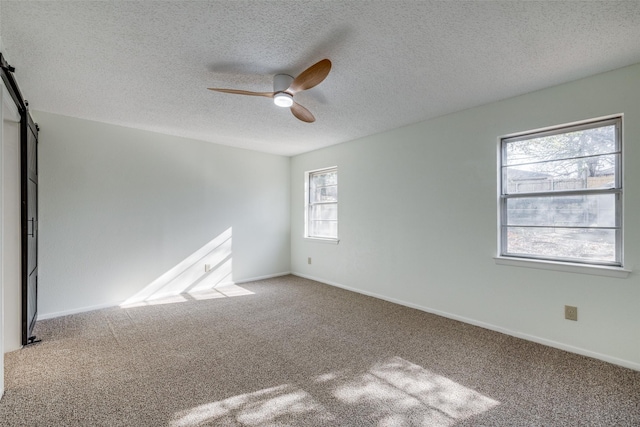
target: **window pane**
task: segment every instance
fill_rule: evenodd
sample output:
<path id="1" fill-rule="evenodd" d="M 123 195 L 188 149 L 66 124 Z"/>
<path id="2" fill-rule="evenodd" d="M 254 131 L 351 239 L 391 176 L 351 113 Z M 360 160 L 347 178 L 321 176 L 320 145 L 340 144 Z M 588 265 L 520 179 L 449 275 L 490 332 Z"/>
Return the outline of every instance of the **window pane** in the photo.
<path id="1" fill-rule="evenodd" d="M 535 162 L 612 153 L 617 151 L 615 129 L 614 125 L 600 127 L 553 135 L 510 142 L 507 140 L 505 156 L 505 165 L 510 165 Z"/>
<path id="2" fill-rule="evenodd" d="M 332 185 L 328 186 L 319 186 L 312 187 L 311 199 L 311 203 L 324 202 L 337 202 L 337 185 Z"/>
<path id="3" fill-rule="evenodd" d="M 572 229 L 552 228 L 539 228 L 507 227 L 507 246 L 506 251 L 508 255 L 517 255 L 534 256 L 552 259 L 556 258 L 581 260 L 591 262 L 616 263 L 615 246 L 615 230 Z"/>
<path id="4" fill-rule="evenodd" d="M 327 171 L 315 173 L 310 175 L 310 203 L 321 202 L 337 202 L 337 170 Z"/>
<path id="5" fill-rule="evenodd" d="M 325 185 L 337 185 L 337 173 L 336 169 L 331 171 L 327 171 L 319 172 L 311 174 L 311 179 L 314 185 L 324 186 Z"/>
<path id="6" fill-rule="evenodd" d="M 581 125 L 573 125 L 547 132 L 543 131 L 524 136 L 502 139 L 501 174 L 501 191 L 504 196 L 500 205 L 501 225 L 500 253 L 504 255 L 617 265 L 621 265 L 621 201 L 622 187 L 620 171 L 622 160 L 620 135 L 621 118 L 614 118 Z M 616 188 L 616 193 L 598 191 Z"/>
<path id="7" fill-rule="evenodd" d="M 316 220 L 330 220 L 337 221 L 337 204 L 322 204 L 320 205 L 314 205 L 310 206 L 309 219 L 313 221 Z"/>
<path id="8" fill-rule="evenodd" d="M 337 168 L 332 168 L 308 173 L 308 198 L 305 203 L 307 216 L 307 220 L 305 232 L 307 237 L 311 237 L 337 239 L 338 201 L 338 191 Z"/>
<path id="9" fill-rule="evenodd" d="M 502 189 L 505 194 L 570 190 L 579 189 L 591 189 L 612 188 L 616 187 L 615 178 L 616 161 L 619 155 L 604 155 L 592 157 L 548 162 L 517 166 L 504 167 L 504 175 L 503 179 L 507 187 Z"/>
<path id="10" fill-rule="evenodd" d="M 569 226 L 574 227 L 616 227 L 615 209 L 616 201 L 616 194 L 605 194 L 603 195 L 591 195 L 511 198 L 506 200 L 507 208 L 506 225 L 552 226 L 557 227 Z"/>
<path id="11" fill-rule="evenodd" d="M 309 222 L 309 236 L 312 237 L 333 238 L 337 238 L 337 221 L 331 221 L 313 220 Z"/>

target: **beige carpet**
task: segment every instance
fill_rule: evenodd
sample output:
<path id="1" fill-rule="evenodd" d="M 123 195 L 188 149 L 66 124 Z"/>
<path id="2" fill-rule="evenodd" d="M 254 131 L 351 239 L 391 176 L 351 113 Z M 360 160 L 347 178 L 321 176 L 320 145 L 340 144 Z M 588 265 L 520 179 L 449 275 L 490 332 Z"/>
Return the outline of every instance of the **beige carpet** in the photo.
<path id="1" fill-rule="evenodd" d="M 36 332 L 43 342 L 6 355 L 6 393 L 0 404 L 0 425 L 10 426 L 408 426 L 640 426 L 640 373 L 300 278 L 289 275 L 204 294 L 175 298 L 173 303 L 108 309 L 38 322 Z"/>

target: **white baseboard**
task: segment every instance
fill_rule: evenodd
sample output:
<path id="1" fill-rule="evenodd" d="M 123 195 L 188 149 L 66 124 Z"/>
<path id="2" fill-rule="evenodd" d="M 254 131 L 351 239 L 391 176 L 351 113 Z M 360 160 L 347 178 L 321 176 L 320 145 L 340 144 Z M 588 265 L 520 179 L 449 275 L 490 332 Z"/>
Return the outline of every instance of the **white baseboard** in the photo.
<path id="1" fill-rule="evenodd" d="M 87 306 L 73 309 L 56 312 L 39 314 L 38 313 L 37 320 L 44 320 L 75 314 L 92 311 L 118 306 L 124 301 L 117 302 L 97 305 L 91 306 Z"/>
<path id="2" fill-rule="evenodd" d="M 239 284 L 251 282 L 260 280 L 264 280 L 272 278 L 279 277 L 292 274 L 290 273 L 292 272 L 288 271 L 287 272 L 283 272 L 267 275 L 256 277 L 244 279 L 236 280 L 234 282 L 235 284 Z"/>
<path id="3" fill-rule="evenodd" d="M 376 298 L 419 310 L 466 323 L 526 340 L 534 342 L 566 351 L 600 360 L 634 370 L 640 371 L 640 363 L 638 363 L 595 352 L 589 350 L 555 341 L 515 331 L 495 325 L 457 315 L 404 301 L 382 295 L 343 285 L 335 282 L 293 271 L 291 274 L 304 278 Z"/>
<path id="4" fill-rule="evenodd" d="M 124 301 L 122 301 L 91 306 L 88 306 L 61 311 L 48 313 L 38 314 L 38 320 L 45 320 L 69 315 L 76 314 L 108 308 L 120 306 Z M 241 279 L 236 281 L 219 283 L 219 285 L 231 284 L 232 283 L 239 284 L 283 276 L 291 274 L 290 272 L 282 272 L 278 273 L 250 278 Z"/>

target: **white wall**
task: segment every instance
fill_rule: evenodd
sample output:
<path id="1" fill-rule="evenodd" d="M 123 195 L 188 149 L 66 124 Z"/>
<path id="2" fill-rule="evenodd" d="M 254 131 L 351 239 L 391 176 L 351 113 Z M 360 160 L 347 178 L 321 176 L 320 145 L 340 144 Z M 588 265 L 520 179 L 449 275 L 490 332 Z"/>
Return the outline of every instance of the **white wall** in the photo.
<path id="1" fill-rule="evenodd" d="M 40 125 L 39 152 L 39 317 L 42 318 L 120 303 L 137 293 L 231 227 L 233 280 L 239 280 L 287 273 L 290 267 L 289 202 L 289 158 L 250 151 L 35 111 L 34 120 Z"/>
<path id="2" fill-rule="evenodd" d="M 0 398 L 2 398 L 4 391 L 4 306 L 4 282 L 2 278 L 2 266 L 4 258 L 3 254 L 0 250 Z M 3 123 L 4 111 L 4 101 L 6 89 L 4 88 L 4 84 L 0 81 L 0 123 Z M 0 132 L 0 178 L 2 175 L 2 162 L 3 164 L 2 152 L 3 138 L 1 130 Z M 2 223 L 4 215 L 4 207 L 0 193 L 0 224 Z M 0 225 L 0 242 L 2 241 L 4 234 Z M 0 182 L 0 192 L 2 192 L 2 185 Z"/>
<path id="3" fill-rule="evenodd" d="M 7 93 L 9 104 L 5 104 L 5 114 L 3 118 L 2 133 L 2 199 L 3 207 L 1 247 L 2 253 L 2 278 L 4 293 L 4 351 L 9 352 L 21 348 L 22 293 L 21 274 L 21 199 L 20 176 L 20 129 L 19 116 L 16 109 L 9 114 L 8 105 L 13 105 L 13 101 Z"/>
<path id="4" fill-rule="evenodd" d="M 20 164 L 19 160 L 20 130 L 19 124 L 20 116 L 13 100 L 1 81 L 0 83 L 0 235 L 0 398 L 4 391 L 4 353 L 15 350 L 21 347 L 21 284 L 20 219 L 20 180 L 19 176 Z"/>
<path id="5" fill-rule="evenodd" d="M 637 65 L 476 108 L 294 157 L 291 164 L 292 272 L 399 302 L 533 340 L 634 368 L 640 370 L 640 220 L 640 69 Z M 493 261 L 497 251 L 497 138 L 507 134 L 608 115 L 624 112 L 624 236 L 625 266 L 634 272 L 626 279 L 498 265 Z M 338 165 L 339 183 L 339 246 L 303 240 L 303 171 Z M 564 320 L 564 304 L 578 306 L 579 322 Z M 312 257 L 312 265 L 307 265 L 307 257 Z"/>
<path id="6" fill-rule="evenodd" d="M 4 391 L 4 319 L 4 311 L 3 307 L 4 301 L 4 284 L 2 278 L 2 270 L 3 256 L 0 252 L 0 398 L 2 398 Z M 4 104 L 3 100 L 4 96 L 4 84 L 0 82 L 0 106 L 0 123 L 2 123 Z M 1 151 L 2 143 L 2 133 L 0 130 L 0 176 L 2 176 L 2 160 L 3 162 Z M 2 223 L 4 208 L 1 200 L 2 198 L 0 194 L 0 224 Z M 0 52 L 4 53 L 4 49 L 1 37 L 0 38 Z M 0 242 L 2 241 L 3 235 L 0 226 Z M 0 19 L 1 17 L 1 4 L 0 6 Z M 2 186 L 0 182 L 0 192 Z"/>

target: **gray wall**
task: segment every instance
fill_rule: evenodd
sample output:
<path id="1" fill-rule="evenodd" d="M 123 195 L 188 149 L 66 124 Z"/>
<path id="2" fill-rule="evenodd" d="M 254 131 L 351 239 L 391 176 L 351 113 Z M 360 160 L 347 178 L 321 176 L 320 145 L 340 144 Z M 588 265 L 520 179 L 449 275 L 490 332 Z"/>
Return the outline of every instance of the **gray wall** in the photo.
<path id="1" fill-rule="evenodd" d="M 121 303 L 135 295 L 185 261 L 200 262 L 189 257 L 231 228 L 232 279 L 236 281 L 285 273 L 290 270 L 289 158 L 265 154 L 36 111 L 32 114 L 41 127 L 39 150 L 39 231 L 39 317 L 43 318 Z M 205 272 L 203 263 L 192 270 Z"/>
<path id="2" fill-rule="evenodd" d="M 640 370 L 640 275 L 640 220 L 640 68 L 639 64 L 571 83 L 476 108 L 294 157 L 291 166 L 292 272 L 507 333 L 635 368 Z M 634 272 L 626 279 L 512 266 L 496 265 L 497 243 L 497 154 L 499 136 L 619 113 L 624 113 L 624 238 L 625 266 Z M 305 171 L 338 165 L 339 183 L 339 245 L 332 245 L 303 239 L 303 180 Z M 564 304 L 578 306 L 579 322 L 564 320 Z"/>

